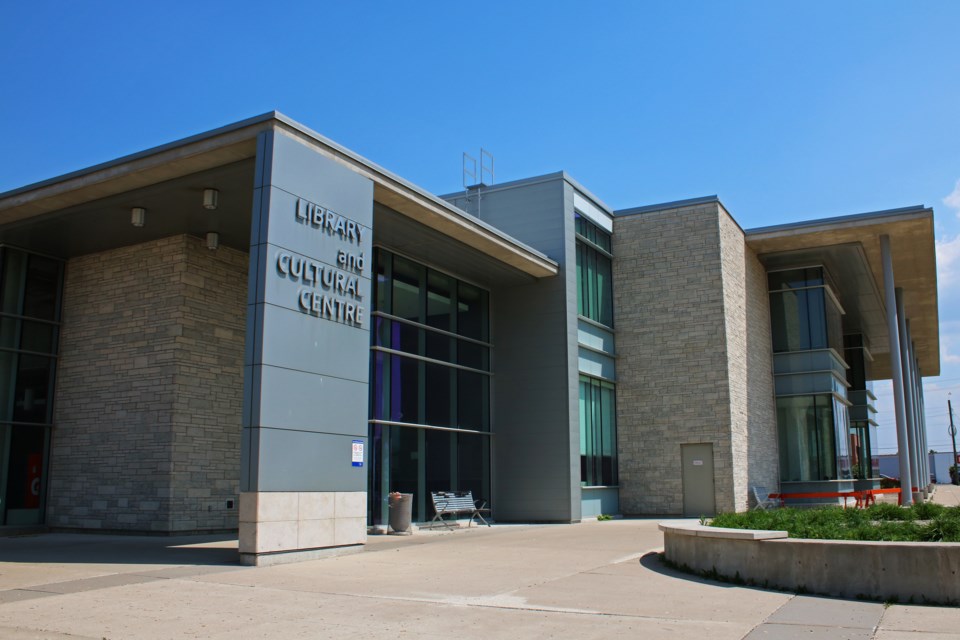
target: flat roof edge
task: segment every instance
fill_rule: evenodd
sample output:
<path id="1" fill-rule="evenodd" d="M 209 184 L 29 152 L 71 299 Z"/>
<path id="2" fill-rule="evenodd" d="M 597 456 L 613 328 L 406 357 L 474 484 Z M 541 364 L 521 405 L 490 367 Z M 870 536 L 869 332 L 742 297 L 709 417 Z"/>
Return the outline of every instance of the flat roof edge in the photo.
<path id="1" fill-rule="evenodd" d="M 564 179 L 566 173 L 562 171 L 555 171 L 555 172 L 513 180 L 506 182 L 489 185 L 482 185 L 483 192 L 488 193 L 494 191 L 503 190 Z M 439 195 L 441 199 L 462 197 L 468 190 L 464 189 Z M 474 191 L 479 190 L 477 186 L 470 188 L 469 191 Z"/>
<path id="2" fill-rule="evenodd" d="M 825 218 L 755 228 L 744 231 L 748 237 L 821 227 L 838 226 L 868 223 L 872 221 L 884 221 L 904 217 L 932 217 L 933 209 L 924 205 L 916 205 L 914 206 Z"/>
<path id="3" fill-rule="evenodd" d="M 0 193 L 0 209 L 5 200 L 117 167 L 172 150 L 265 123 L 278 123 L 324 146 L 426 200 L 454 215 L 462 217 L 478 228 L 514 246 L 534 259 L 547 265 L 548 270 L 559 271 L 559 264 L 541 252 L 520 242 L 502 231 L 472 216 L 458 208 L 335 142 L 278 111 L 274 110 L 204 132 L 193 135 L 84 168 Z"/>
<path id="4" fill-rule="evenodd" d="M 271 111 L 208 131 L 186 137 L 90 166 L 0 193 L 0 202 L 4 199 L 94 173 L 180 147 L 276 119 L 280 116 L 279 112 Z"/>
<path id="5" fill-rule="evenodd" d="M 563 174 L 565 180 L 575 189 L 581 193 L 581 195 L 592 201 L 597 206 L 610 216 L 614 218 L 614 210 L 589 190 L 587 189 L 577 180 L 564 171 Z"/>
<path id="6" fill-rule="evenodd" d="M 710 195 L 655 204 L 641 206 L 617 210 L 613 212 L 615 217 L 620 217 L 665 210 L 674 209 L 703 204 L 716 203 L 724 206 L 717 195 Z"/>
<path id="7" fill-rule="evenodd" d="M 273 118 L 294 130 L 324 145 L 393 182 L 455 215 L 461 216 L 466 220 L 484 230 L 491 233 L 546 262 L 559 272 L 559 264 L 541 252 L 521 242 L 497 228 L 481 220 L 420 187 L 404 179 L 375 163 L 320 134 L 308 127 L 278 112 L 273 112 Z"/>
<path id="8" fill-rule="evenodd" d="M 609 215 L 614 216 L 613 209 L 589 190 L 584 187 L 581 183 L 564 170 L 519 179 L 497 184 L 483 186 L 483 193 L 487 193 L 555 181 L 565 181 L 595 205 Z M 440 195 L 442 199 L 462 197 L 466 191 L 462 190 Z"/>

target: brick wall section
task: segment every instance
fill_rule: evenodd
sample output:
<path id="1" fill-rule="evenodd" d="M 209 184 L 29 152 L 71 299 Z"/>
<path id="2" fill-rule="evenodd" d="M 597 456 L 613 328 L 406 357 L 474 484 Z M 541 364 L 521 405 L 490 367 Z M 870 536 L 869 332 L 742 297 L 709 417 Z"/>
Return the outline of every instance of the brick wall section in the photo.
<path id="1" fill-rule="evenodd" d="M 227 248 L 210 251 L 203 240 L 185 235 L 185 259 L 178 265 L 181 286 L 180 335 L 176 337 L 177 352 L 173 414 L 173 449 L 171 487 L 171 531 L 232 529 L 238 527 L 238 504 L 243 387 L 243 360 L 246 323 L 248 254 Z M 226 509 L 227 499 L 234 499 L 234 509 Z"/>
<path id="2" fill-rule="evenodd" d="M 743 231 L 721 206 L 719 213 L 719 222 L 730 396 L 730 417 L 732 457 L 733 504 L 728 507 L 740 511 L 749 508 L 750 486 L 776 487 L 778 475 L 777 437 L 772 368 L 772 346 L 765 270 L 755 255 L 746 245 Z"/>
<path id="3" fill-rule="evenodd" d="M 728 510 L 735 506 L 732 464 L 728 373 L 718 205 L 709 204 L 616 218 L 613 240 L 615 321 L 618 358 L 617 414 L 621 512 L 628 514 L 677 514 L 682 512 L 681 444 L 713 442 L 717 509 Z"/>
<path id="4" fill-rule="evenodd" d="M 746 251 L 747 349 L 748 439 L 749 486 L 765 486 L 771 490 L 779 486 L 779 449 L 773 367 L 773 357 L 768 288 L 766 270 L 749 246 Z M 752 494 L 748 500 L 753 504 Z"/>
<path id="5" fill-rule="evenodd" d="M 729 414 L 731 457 L 734 463 L 731 469 L 733 487 L 732 504 L 717 507 L 724 511 L 745 509 L 748 490 L 748 425 L 749 415 L 747 379 L 747 344 L 748 336 L 746 330 L 746 249 L 742 230 L 723 208 L 719 207 L 718 216 L 724 301 L 724 313 L 727 354 L 727 369 L 730 393 Z"/>
<path id="6" fill-rule="evenodd" d="M 236 527 L 236 512 L 221 513 L 226 497 L 236 499 L 239 485 L 239 447 L 247 254 L 223 248 L 210 253 L 197 238 L 177 236 L 69 260 L 66 268 L 53 435 L 51 444 L 47 523 L 52 527 L 154 531 L 195 531 Z"/>

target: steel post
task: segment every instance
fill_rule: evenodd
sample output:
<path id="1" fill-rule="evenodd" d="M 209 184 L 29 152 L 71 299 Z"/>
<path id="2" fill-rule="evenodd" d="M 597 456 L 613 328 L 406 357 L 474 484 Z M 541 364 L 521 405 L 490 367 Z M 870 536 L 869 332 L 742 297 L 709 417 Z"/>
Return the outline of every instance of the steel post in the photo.
<path id="1" fill-rule="evenodd" d="M 913 501 L 910 486 L 911 479 L 910 458 L 904 402 L 904 390 L 901 351 L 899 337 L 893 270 L 889 235 L 881 235 L 880 239 L 885 303 L 890 347 L 891 372 L 893 381 L 893 394 L 897 437 L 901 487 L 900 499 L 902 505 L 910 505 Z"/>

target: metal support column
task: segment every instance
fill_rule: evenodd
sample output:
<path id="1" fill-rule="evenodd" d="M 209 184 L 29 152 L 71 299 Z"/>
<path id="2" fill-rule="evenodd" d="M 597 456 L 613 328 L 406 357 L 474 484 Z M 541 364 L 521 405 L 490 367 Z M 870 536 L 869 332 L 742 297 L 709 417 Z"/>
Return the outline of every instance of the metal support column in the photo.
<path id="1" fill-rule="evenodd" d="M 921 437 L 924 466 L 924 474 L 923 479 L 924 485 L 929 492 L 931 489 L 930 450 L 926 425 L 925 405 L 922 386 L 922 379 L 920 369 L 919 360 L 916 354 L 916 346 L 914 342 L 913 346 L 914 360 L 914 375 L 917 398 L 916 406 L 918 407 L 918 421 Z"/>
<path id="2" fill-rule="evenodd" d="M 916 480 L 916 487 L 921 499 L 925 500 L 928 496 L 924 477 L 926 466 L 924 452 L 924 447 L 919 406 L 917 395 L 917 381 L 915 365 L 916 357 L 912 336 L 910 319 L 905 318 L 903 313 L 905 327 L 906 347 L 906 369 L 909 374 L 909 383 L 907 390 L 910 395 L 910 404 L 912 415 L 911 421 L 914 447 L 915 470 L 913 474 Z M 902 305 L 902 293 L 898 298 L 898 304 Z"/>
<path id="3" fill-rule="evenodd" d="M 912 375 L 914 380 L 915 396 L 914 406 L 917 413 L 916 417 L 919 440 L 918 446 L 921 460 L 921 470 L 920 477 L 921 485 L 925 498 L 929 496 L 930 491 L 929 480 L 929 458 L 926 435 L 923 423 L 923 418 L 920 398 L 919 395 L 919 379 L 916 364 L 916 359 L 913 363 Z"/>
<path id="4" fill-rule="evenodd" d="M 893 380 L 893 391 L 901 485 L 901 505 L 912 505 L 912 495 L 909 485 L 911 479 L 909 450 L 904 402 L 904 391 L 901 352 L 899 338 L 893 268 L 890 250 L 890 240 L 888 235 L 880 235 L 882 265 L 884 278 L 884 292 L 890 348 L 891 371 Z"/>
<path id="5" fill-rule="evenodd" d="M 917 424 L 917 452 L 920 458 L 920 469 L 917 474 L 920 478 L 920 490 L 925 500 L 930 493 L 930 457 L 927 453 L 927 434 L 923 426 L 923 411 L 920 407 L 920 384 L 917 369 L 917 346 L 913 340 L 913 335 L 910 329 L 910 321 L 907 320 L 907 336 L 910 341 L 910 377 L 913 381 L 913 401 L 914 419 Z"/>
<path id="6" fill-rule="evenodd" d="M 913 382 L 911 372 L 912 355 L 910 351 L 910 342 L 907 335 L 906 322 L 901 288 L 895 288 L 895 296 L 901 357 L 902 379 L 904 390 L 904 403 L 907 432 L 907 441 L 909 450 L 911 471 L 910 484 L 913 489 L 913 502 L 922 501 L 923 497 L 920 492 L 920 461 L 917 444 L 917 432 L 913 407 Z"/>

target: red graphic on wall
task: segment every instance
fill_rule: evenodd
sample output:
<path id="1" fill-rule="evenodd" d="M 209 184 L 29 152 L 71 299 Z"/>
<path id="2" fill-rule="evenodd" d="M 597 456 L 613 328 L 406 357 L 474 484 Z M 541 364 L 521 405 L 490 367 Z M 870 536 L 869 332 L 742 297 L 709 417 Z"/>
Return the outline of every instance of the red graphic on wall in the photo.
<path id="1" fill-rule="evenodd" d="M 40 492 L 42 457 L 40 453 L 28 454 L 27 463 L 27 480 L 26 489 L 24 497 L 24 508 L 39 508 L 40 504 Z"/>

